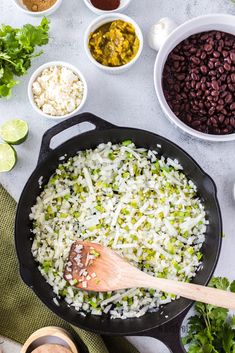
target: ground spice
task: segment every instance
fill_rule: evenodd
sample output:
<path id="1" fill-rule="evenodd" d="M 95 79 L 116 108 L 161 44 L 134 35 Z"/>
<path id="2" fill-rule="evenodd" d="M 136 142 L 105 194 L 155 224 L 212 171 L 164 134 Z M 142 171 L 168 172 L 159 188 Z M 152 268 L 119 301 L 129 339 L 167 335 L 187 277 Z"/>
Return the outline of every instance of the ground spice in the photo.
<path id="1" fill-rule="evenodd" d="M 120 0 L 90 0 L 92 4 L 92 5 L 101 10 L 106 10 L 106 11 L 110 10 L 114 10 L 118 8 L 120 5 Z"/>
<path id="2" fill-rule="evenodd" d="M 23 0 L 23 4 L 27 7 L 28 10 L 35 12 L 39 12 L 44 11 L 50 8 L 55 4 L 57 0 Z"/>

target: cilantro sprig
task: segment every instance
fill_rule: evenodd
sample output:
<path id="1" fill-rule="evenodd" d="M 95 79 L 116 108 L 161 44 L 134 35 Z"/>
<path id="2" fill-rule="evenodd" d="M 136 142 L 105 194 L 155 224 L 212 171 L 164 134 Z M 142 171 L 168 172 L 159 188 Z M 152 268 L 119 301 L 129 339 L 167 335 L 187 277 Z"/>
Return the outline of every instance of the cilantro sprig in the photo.
<path id="1" fill-rule="evenodd" d="M 43 18 L 39 26 L 34 26 L 30 24 L 26 24 L 21 28 L 12 28 L 11 26 L 3 24 L 0 28 L 0 98 L 5 97 L 11 97 L 12 88 L 19 82 L 15 78 L 15 76 L 23 76 L 31 65 L 31 59 L 42 54 L 42 51 L 34 53 L 36 46 L 41 46 L 47 44 L 49 39 L 48 35 L 49 25 L 49 19 Z"/>
<path id="2" fill-rule="evenodd" d="M 221 308 L 210 305 L 197 302 L 195 306 L 196 315 L 192 316 L 188 321 L 188 333 L 183 339 L 183 343 L 188 345 L 188 353 L 235 353 L 235 316 L 230 315 L 228 309 Z M 231 283 L 225 277 L 214 277 L 209 284 L 212 287 L 224 290 L 230 290 L 231 292 L 235 292 L 235 280 Z"/>

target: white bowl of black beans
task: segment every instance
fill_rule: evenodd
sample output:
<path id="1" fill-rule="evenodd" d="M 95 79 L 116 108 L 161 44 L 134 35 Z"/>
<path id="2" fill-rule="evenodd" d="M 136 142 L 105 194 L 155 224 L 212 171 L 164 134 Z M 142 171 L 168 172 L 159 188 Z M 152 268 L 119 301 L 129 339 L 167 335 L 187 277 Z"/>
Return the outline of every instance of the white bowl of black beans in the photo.
<path id="1" fill-rule="evenodd" d="M 194 136 L 205 140 L 214 141 L 226 141 L 235 140 L 235 16 L 224 14 L 213 14 L 211 15 L 201 16 L 188 21 L 178 27 L 169 35 L 157 54 L 154 73 L 154 80 L 156 92 L 162 109 L 167 117 L 176 125 L 184 131 Z"/>

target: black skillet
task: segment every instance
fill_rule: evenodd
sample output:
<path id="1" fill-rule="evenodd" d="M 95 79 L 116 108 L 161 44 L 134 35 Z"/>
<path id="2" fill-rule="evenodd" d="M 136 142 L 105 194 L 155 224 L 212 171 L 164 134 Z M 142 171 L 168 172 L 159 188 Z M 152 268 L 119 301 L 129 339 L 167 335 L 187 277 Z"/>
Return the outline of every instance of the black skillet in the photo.
<path id="1" fill-rule="evenodd" d="M 206 285 L 213 274 L 219 256 L 221 245 L 222 224 L 220 210 L 216 194 L 216 187 L 213 181 L 188 154 L 179 147 L 165 138 L 150 132 L 134 128 L 118 127 L 89 113 L 85 113 L 64 121 L 48 130 L 43 137 L 37 167 L 29 179 L 23 191 L 18 204 L 15 226 L 15 241 L 22 279 L 53 312 L 66 321 L 80 328 L 103 335 L 150 336 L 159 339 L 169 347 L 172 352 L 177 353 L 185 352 L 180 340 L 181 324 L 192 303 L 189 299 L 181 298 L 164 306 L 156 313 L 147 313 L 143 317 L 123 320 L 118 319 L 112 320 L 106 316 L 98 317 L 93 315 L 81 316 L 75 309 L 67 306 L 63 299 L 59 300 L 60 306 L 56 305 L 53 300 L 55 296 L 50 285 L 45 280 L 40 273 L 31 253 L 32 236 L 30 232 L 31 224 L 29 220 L 30 209 L 35 204 L 36 198 L 41 192 L 38 181 L 42 175 L 44 186 L 60 162 L 58 158 L 65 154 L 69 157 L 75 155 L 77 151 L 94 148 L 99 144 L 108 142 L 117 143 L 130 138 L 137 146 L 159 150 L 157 145 L 161 145 L 160 154 L 177 159 L 184 168 L 184 172 L 197 186 L 199 195 L 203 200 L 209 222 L 207 229 L 205 242 L 203 246 L 203 267 L 192 281 L 197 284 Z M 72 126 L 83 122 L 88 122 L 94 125 L 95 129 L 74 137 L 54 149 L 50 149 L 50 143 L 53 137 Z"/>

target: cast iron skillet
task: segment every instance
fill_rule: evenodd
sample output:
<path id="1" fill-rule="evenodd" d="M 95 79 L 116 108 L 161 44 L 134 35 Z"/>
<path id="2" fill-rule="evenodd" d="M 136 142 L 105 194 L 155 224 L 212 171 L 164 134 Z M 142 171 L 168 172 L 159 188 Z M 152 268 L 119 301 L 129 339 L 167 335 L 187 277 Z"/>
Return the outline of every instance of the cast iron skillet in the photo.
<path id="1" fill-rule="evenodd" d="M 198 193 L 203 200 L 210 223 L 207 229 L 206 240 L 203 246 L 203 269 L 198 272 L 193 282 L 199 284 L 206 285 L 213 274 L 219 256 L 221 245 L 222 224 L 220 210 L 216 194 L 216 187 L 213 181 L 188 154 L 179 147 L 165 138 L 150 132 L 134 128 L 118 127 L 89 113 L 85 113 L 69 119 L 55 126 L 46 132 L 43 137 L 37 167 L 29 179 L 23 191 L 18 205 L 15 226 L 15 243 L 20 266 L 20 272 L 23 280 L 45 304 L 49 308 L 64 320 L 78 327 L 104 335 L 129 335 L 150 336 L 161 340 L 175 353 L 181 353 L 185 352 L 180 339 L 181 324 L 187 312 L 192 304 L 189 300 L 182 298 L 166 305 L 156 313 L 147 313 L 143 317 L 123 320 L 112 320 L 106 316 L 98 317 L 90 315 L 83 317 L 72 307 L 68 307 L 63 300 L 59 300 L 59 307 L 53 302 L 54 294 L 50 286 L 41 275 L 31 253 L 32 235 L 30 231 L 31 224 L 29 220 L 30 209 L 35 204 L 36 198 L 41 192 L 38 181 L 43 175 L 43 185 L 45 185 L 59 163 L 59 157 L 65 154 L 69 157 L 75 155 L 77 151 L 94 148 L 99 144 L 109 142 L 118 143 L 129 138 L 138 146 L 160 150 L 156 145 L 161 144 L 160 154 L 178 159 L 184 169 L 185 174 L 198 186 Z M 72 138 L 54 149 L 50 148 L 51 139 L 56 135 L 66 129 L 83 122 L 89 122 L 94 125 L 95 129 Z"/>

